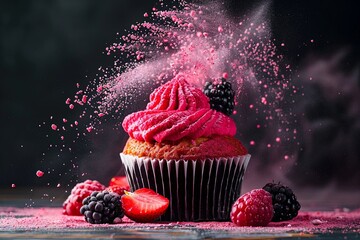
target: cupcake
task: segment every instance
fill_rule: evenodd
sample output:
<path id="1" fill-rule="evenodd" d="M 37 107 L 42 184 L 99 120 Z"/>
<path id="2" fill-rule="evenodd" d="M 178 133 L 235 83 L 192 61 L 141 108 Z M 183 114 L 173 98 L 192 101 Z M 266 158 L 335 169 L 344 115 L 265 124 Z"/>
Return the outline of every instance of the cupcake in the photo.
<path id="1" fill-rule="evenodd" d="M 234 136 L 236 132 L 236 126 L 233 120 L 224 114 L 210 108 L 209 99 L 202 91 L 188 83 L 183 76 L 179 75 L 172 80 L 154 90 L 150 97 L 150 101 L 147 105 L 146 110 L 133 113 L 125 117 L 122 125 L 124 129 L 130 136 L 123 150 L 120 154 L 130 186 L 133 191 L 140 188 L 149 188 L 166 197 L 170 200 L 169 210 L 159 220 L 166 221 L 224 221 L 230 219 L 230 212 L 232 204 L 240 195 L 242 179 L 250 157 L 245 148 Z"/>

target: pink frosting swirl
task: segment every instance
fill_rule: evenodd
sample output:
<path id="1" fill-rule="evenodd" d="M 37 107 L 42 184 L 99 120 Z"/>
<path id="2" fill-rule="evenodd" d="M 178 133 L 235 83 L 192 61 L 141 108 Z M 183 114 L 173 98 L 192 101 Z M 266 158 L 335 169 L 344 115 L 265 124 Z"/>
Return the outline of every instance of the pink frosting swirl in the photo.
<path id="1" fill-rule="evenodd" d="M 201 137 L 207 137 L 213 135 L 225 135 L 234 136 L 236 132 L 236 125 L 232 119 L 220 112 L 210 109 L 209 100 L 205 94 L 199 89 L 192 86 L 181 76 L 177 76 L 172 80 L 156 89 L 150 96 L 150 101 L 147 106 L 146 110 L 133 113 L 125 117 L 122 125 L 125 131 L 133 138 L 142 141 L 152 142 L 175 141 L 185 138 L 194 139 Z"/>

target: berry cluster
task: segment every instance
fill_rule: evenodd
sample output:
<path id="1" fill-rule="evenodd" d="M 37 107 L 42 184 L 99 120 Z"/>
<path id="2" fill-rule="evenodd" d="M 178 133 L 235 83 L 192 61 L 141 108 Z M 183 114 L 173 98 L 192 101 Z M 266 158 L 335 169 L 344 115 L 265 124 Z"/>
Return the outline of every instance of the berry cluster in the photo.
<path id="1" fill-rule="evenodd" d="M 169 200 L 163 196 L 150 189 L 145 188 L 139 189 L 133 192 L 128 192 L 130 188 L 128 183 L 125 177 L 118 176 L 111 179 L 109 185 L 105 190 L 105 186 L 96 181 L 86 180 L 85 182 L 77 184 L 73 189 L 70 196 L 68 198 L 64 203 L 64 214 L 75 215 L 84 215 L 86 221 L 92 224 L 98 224 L 120 222 L 125 213 L 127 217 L 137 222 L 151 222 L 160 217 L 167 209 L 169 205 Z"/>
<path id="2" fill-rule="evenodd" d="M 90 196 L 86 197 L 83 201 L 83 205 L 80 210 L 80 213 L 84 215 L 87 222 L 94 224 L 109 223 L 113 223 L 116 218 L 120 218 L 121 219 L 124 215 L 121 205 L 121 196 L 116 193 L 111 193 L 107 191 L 98 192 L 94 191 Z"/>
<path id="3" fill-rule="evenodd" d="M 232 222 L 239 226 L 266 226 L 271 221 L 275 222 L 289 220 L 296 217 L 301 206 L 297 200 L 295 195 L 289 187 L 280 184 L 268 183 L 261 189 L 255 189 L 243 195 L 233 204 L 230 216 Z"/>
<path id="4" fill-rule="evenodd" d="M 235 93 L 233 89 L 232 88 L 231 83 L 227 81 L 226 80 L 225 78 L 221 78 L 219 82 L 206 82 L 203 92 L 209 99 L 211 108 L 215 110 L 223 113 L 229 116 L 233 113 L 234 107 L 234 97 Z"/>

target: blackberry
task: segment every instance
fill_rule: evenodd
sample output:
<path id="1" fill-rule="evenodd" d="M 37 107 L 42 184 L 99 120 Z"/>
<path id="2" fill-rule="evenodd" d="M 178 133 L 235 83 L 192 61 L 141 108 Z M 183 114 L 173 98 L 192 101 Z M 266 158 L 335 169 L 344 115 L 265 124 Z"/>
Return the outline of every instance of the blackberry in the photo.
<path id="1" fill-rule="evenodd" d="M 115 218 L 119 218 L 121 219 L 124 215 L 121 204 L 121 197 L 119 194 L 106 191 L 99 192 L 97 191 L 93 191 L 90 196 L 86 197 L 83 201 L 83 205 L 80 209 L 80 213 L 85 216 L 85 220 L 90 223 L 94 224 L 113 223 Z"/>
<path id="2" fill-rule="evenodd" d="M 292 190 L 290 188 L 279 183 L 278 184 L 274 183 L 268 183 L 262 188 L 268 192 L 272 195 L 272 199 L 274 211 L 274 214 L 272 220 L 274 222 L 284 221 L 289 220 L 297 216 L 299 210 L 300 210 L 301 206 Z"/>
<path id="3" fill-rule="evenodd" d="M 215 110 L 223 113 L 229 116 L 233 113 L 234 107 L 234 97 L 235 93 L 233 89 L 232 88 L 231 83 L 227 81 L 226 80 L 225 78 L 221 78 L 219 82 L 206 82 L 203 92 L 210 100 L 210 104 L 211 108 Z"/>

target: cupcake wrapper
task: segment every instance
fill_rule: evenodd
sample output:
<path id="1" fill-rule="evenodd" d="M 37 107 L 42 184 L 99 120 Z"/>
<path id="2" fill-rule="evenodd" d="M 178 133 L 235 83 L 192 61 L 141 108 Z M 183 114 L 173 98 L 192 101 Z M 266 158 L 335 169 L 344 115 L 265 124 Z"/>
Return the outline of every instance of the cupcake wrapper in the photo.
<path id="1" fill-rule="evenodd" d="M 144 157 L 138 157 L 121 153 L 120 155 L 125 168 L 126 175 L 132 191 L 141 188 L 149 188 L 166 197 L 171 201 L 167 212 L 159 218 L 162 221 L 208 221 L 212 220 L 221 221 L 229 220 L 231 207 L 240 194 L 242 180 L 250 158 L 250 154 L 246 155 L 228 158 L 220 158 L 201 160 L 173 160 L 155 159 Z"/>

